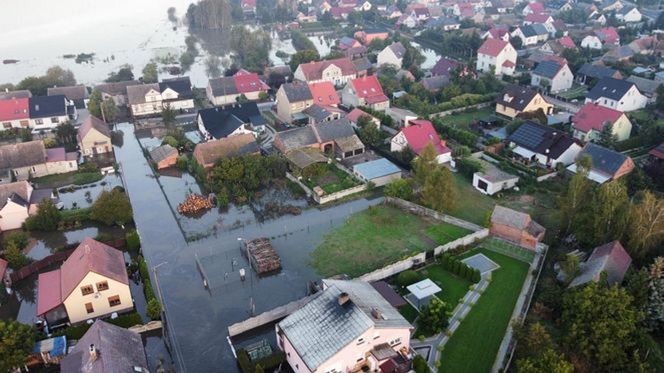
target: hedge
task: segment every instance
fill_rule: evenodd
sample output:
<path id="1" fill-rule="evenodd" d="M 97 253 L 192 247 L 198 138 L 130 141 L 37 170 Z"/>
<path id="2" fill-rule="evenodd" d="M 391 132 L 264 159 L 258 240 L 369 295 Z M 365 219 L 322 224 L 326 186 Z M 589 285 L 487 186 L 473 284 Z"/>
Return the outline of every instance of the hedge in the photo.
<path id="1" fill-rule="evenodd" d="M 126 314 L 120 315 L 115 319 L 109 319 L 111 318 L 104 319 L 104 321 L 124 328 L 128 328 L 137 325 L 143 324 L 143 321 L 140 315 L 136 311 Z M 71 326 L 61 329 L 59 329 L 54 332 L 54 336 L 65 336 L 69 339 L 77 340 L 83 337 L 92 324 L 83 323 L 82 324 Z"/>
<path id="2" fill-rule="evenodd" d="M 256 366 L 260 365 L 265 371 L 270 371 L 277 367 L 281 364 L 285 362 L 285 354 L 281 351 L 277 351 L 270 355 L 261 359 L 259 359 L 254 362 L 252 362 L 246 350 L 244 349 L 238 349 L 236 353 L 237 353 L 237 362 L 239 366 L 243 373 L 255 373 L 256 369 Z"/>
<path id="3" fill-rule="evenodd" d="M 128 232 L 127 233 L 125 237 L 128 252 L 137 253 L 139 248 L 140 248 L 140 238 L 137 231 L 136 230 L 132 230 Z"/>
<path id="4" fill-rule="evenodd" d="M 413 270 L 407 270 L 398 274 L 396 281 L 397 285 L 401 287 L 406 287 L 417 282 L 422 281 L 423 277 L 420 273 Z"/>
<path id="5" fill-rule="evenodd" d="M 160 319 L 161 309 L 161 305 L 155 296 L 154 292 L 149 275 L 147 264 L 142 256 L 139 255 L 136 260 L 138 264 L 139 273 L 143 282 L 144 288 L 144 294 L 149 307 L 148 308 L 148 315 L 151 319 L 156 320 Z"/>

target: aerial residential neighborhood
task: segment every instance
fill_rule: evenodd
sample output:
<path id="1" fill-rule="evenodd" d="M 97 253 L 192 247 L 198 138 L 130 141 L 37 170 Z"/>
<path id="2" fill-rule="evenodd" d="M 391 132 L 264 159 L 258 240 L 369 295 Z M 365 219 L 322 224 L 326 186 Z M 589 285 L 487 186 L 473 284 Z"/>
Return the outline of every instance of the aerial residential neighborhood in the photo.
<path id="1" fill-rule="evenodd" d="M 105 2 L 5 0 L 0 17 L 5 28 L 0 80 L 0 372 L 141 372 L 336 373 L 661 372 L 664 368 L 664 10 L 658 1 L 594 0 L 121 0 Z"/>

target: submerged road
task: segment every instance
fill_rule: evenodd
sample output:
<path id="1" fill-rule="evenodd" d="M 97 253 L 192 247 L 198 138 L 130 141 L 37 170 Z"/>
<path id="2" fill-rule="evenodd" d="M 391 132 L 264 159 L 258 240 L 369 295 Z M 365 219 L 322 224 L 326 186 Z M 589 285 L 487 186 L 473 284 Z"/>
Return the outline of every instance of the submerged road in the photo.
<path id="1" fill-rule="evenodd" d="M 285 216 L 262 223 L 247 218 L 246 211 L 241 215 L 232 209 L 224 213 L 223 218 L 228 223 L 243 221 L 236 229 L 218 232 L 214 235 L 198 241 L 187 243 L 175 217 L 150 167 L 136 138 L 132 123 L 117 124 L 116 129 L 123 133 L 123 145 L 115 147 L 115 153 L 133 209 L 135 223 L 141 238 L 142 252 L 148 264 L 156 294 L 161 297 L 166 315 L 166 323 L 176 368 L 183 372 L 216 371 L 237 372 L 238 368 L 227 340 L 227 327 L 254 314 L 258 314 L 307 295 L 307 282 L 320 279 L 310 265 L 310 254 L 329 230 L 344 221 L 348 215 L 381 202 L 382 198 L 372 200 L 360 199 L 322 210 L 315 208 L 306 209 L 298 216 Z M 238 240 L 268 236 L 281 257 L 283 269 L 277 274 L 258 278 L 240 253 Z M 248 337 L 255 340 L 265 338 L 276 348 L 273 328 L 268 327 Z M 196 255 L 209 278 L 209 289 L 203 287 L 202 278 L 196 265 Z M 247 270 L 247 279 L 241 282 L 238 271 L 241 267 Z"/>

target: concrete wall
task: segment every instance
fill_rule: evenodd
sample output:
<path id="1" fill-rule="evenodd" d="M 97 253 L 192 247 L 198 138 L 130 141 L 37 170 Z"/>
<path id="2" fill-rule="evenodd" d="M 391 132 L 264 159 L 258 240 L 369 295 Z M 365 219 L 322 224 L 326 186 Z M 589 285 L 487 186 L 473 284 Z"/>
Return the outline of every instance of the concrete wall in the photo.
<path id="1" fill-rule="evenodd" d="M 345 197 L 365 190 L 367 189 L 367 184 L 363 184 L 347 189 L 331 194 L 319 196 L 315 193 L 308 187 L 293 175 L 287 172 L 286 176 L 289 180 L 293 181 L 299 185 L 305 192 L 309 196 L 313 198 L 315 202 L 319 204 L 323 204 L 331 202 Z M 355 177 L 352 173 L 347 170 L 343 168 L 338 167 L 352 176 Z"/>
<path id="2" fill-rule="evenodd" d="M 413 203 L 397 198 L 389 197 L 385 197 L 385 203 L 395 206 L 417 215 L 425 216 L 467 229 L 474 231 L 479 231 L 485 228 L 473 223 L 438 212 Z"/>

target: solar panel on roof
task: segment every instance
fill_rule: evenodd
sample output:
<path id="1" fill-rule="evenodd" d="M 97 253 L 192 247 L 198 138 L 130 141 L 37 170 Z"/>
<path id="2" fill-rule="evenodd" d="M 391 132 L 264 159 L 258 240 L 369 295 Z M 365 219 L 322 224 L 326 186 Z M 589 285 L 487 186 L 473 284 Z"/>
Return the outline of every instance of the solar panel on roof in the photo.
<path id="1" fill-rule="evenodd" d="M 510 136 L 510 140 L 520 145 L 524 146 L 528 148 L 535 149 L 541 143 L 546 130 L 543 128 L 526 123 L 520 127 Z"/>

